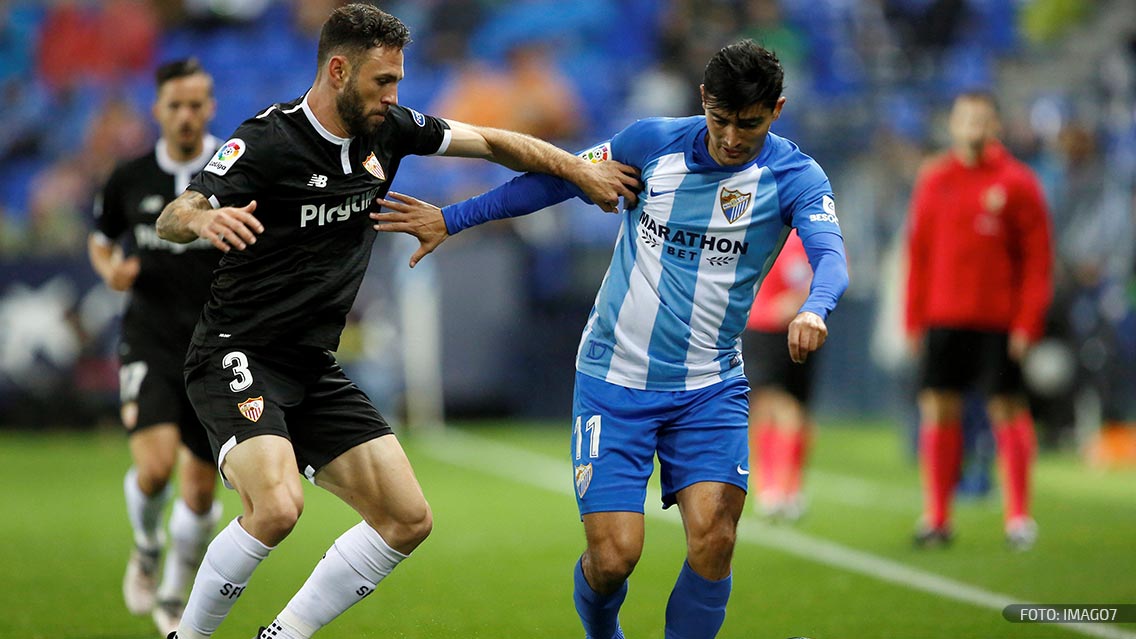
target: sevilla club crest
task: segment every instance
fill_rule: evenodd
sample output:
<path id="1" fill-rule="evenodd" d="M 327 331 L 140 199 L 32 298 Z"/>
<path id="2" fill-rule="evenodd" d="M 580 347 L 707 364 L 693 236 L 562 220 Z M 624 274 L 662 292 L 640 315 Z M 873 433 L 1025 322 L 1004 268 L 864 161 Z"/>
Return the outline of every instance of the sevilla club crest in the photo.
<path id="1" fill-rule="evenodd" d="M 385 175 L 379 162 L 379 161 L 373 152 L 363 161 L 363 167 L 371 174 L 380 180 L 385 180 Z"/>
<path id="2" fill-rule="evenodd" d="M 237 407 L 242 415 L 247 419 L 254 423 L 258 421 L 264 410 L 264 403 L 263 396 L 255 398 L 250 398 L 238 404 Z"/>

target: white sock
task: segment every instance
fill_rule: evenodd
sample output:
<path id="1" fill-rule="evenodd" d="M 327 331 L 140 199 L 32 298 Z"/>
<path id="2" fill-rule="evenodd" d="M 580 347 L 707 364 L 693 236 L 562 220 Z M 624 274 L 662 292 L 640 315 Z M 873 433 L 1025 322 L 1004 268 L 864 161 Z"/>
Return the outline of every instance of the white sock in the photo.
<path id="1" fill-rule="evenodd" d="M 127 472 L 124 479 L 124 492 L 128 517 L 133 530 L 135 545 L 147 550 L 157 550 L 162 544 L 160 522 L 161 516 L 170 492 L 169 486 L 150 497 L 144 494 L 138 484 L 138 473 L 136 468 L 132 466 Z"/>
<path id="2" fill-rule="evenodd" d="M 171 546 L 164 563 L 161 583 L 158 588 L 157 597 L 159 601 L 180 601 L 184 599 L 187 589 L 192 581 L 220 518 L 222 510 L 221 502 L 214 502 L 209 512 L 200 515 L 192 511 L 181 498 L 174 502 L 168 527 Z"/>
<path id="3" fill-rule="evenodd" d="M 210 637 L 227 615 L 247 584 L 254 570 L 273 548 L 264 545 L 243 529 L 237 517 L 229 523 L 209 545 L 199 569 L 178 629 L 178 639 L 196 639 Z"/>
<path id="4" fill-rule="evenodd" d="M 308 579 L 279 615 L 267 632 L 267 636 L 277 639 L 307 639 L 351 606 L 373 592 L 376 586 L 407 556 L 392 549 L 380 535 L 365 522 L 361 522 L 339 537 L 317 565 Z"/>

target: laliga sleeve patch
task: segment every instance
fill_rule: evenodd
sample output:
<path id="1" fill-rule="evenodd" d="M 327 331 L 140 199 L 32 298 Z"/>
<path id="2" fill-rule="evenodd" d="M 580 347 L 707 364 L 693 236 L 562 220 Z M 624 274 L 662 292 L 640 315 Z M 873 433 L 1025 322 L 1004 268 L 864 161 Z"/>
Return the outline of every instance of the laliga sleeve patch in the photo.
<path id="1" fill-rule="evenodd" d="M 425 117 L 419 112 L 411 108 L 407 108 L 417 126 L 421 127 L 425 127 Z"/>
<path id="2" fill-rule="evenodd" d="M 214 156 L 207 164 L 204 170 L 221 176 L 225 175 L 232 166 L 245 152 L 247 147 L 244 141 L 238 138 L 232 138 L 222 145 Z"/>
<path id="3" fill-rule="evenodd" d="M 611 142 L 606 142 L 578 154 L 580 157 L 593 163 L 597 163 L 607 161 L 612 159 Z"/>

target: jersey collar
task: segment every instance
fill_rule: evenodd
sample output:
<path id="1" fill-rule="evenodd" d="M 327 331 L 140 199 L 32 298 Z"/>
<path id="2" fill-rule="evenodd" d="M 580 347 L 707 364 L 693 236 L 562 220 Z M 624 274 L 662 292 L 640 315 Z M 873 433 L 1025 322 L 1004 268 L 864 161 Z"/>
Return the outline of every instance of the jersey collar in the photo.
<path id="1" fill-rule="evenodd" d="M 178 162 L 171 157 L 168 150 L 168 144 L 164 138 L 160 138 L 155 146 L 155 155 L 157 163 L 164 172 L 174 175 L 188 171 L 194 173 L 200 171 L 219 146 L 220 140 L 207 133 L 203 139 L 203 145 L 201 153 L 196 157 L 184 162 Z"/>
<path id="2" fill-rule="evenodd" d="M 343 138 L 332 133 L 322 125 L 316 117 L 309 104 L 308 99 L 309 93 L 305 93 L 301 105 L 301 109 L 311 125 L 321 136 L 328 141 L 341 146 L 350 144 L 352 138 Z"/>

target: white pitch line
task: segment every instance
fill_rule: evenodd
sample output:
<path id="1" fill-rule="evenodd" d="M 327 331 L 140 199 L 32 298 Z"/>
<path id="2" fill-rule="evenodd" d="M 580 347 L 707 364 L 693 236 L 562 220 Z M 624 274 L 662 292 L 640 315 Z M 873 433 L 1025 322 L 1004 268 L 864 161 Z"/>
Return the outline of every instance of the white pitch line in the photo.
<path id="1" fill-rule="evenodd" d="M 781 551 L 798 557 L 956 601 L 999 612 L 1009 605 L 1032 603 L 1015 597 L 987 590 L 925 571 L 882 557 L 799 532 L 743 518 L 738 529 L 739 540 Z M 534 452 L 451 428 L 438 434 L 415 437 L 415 445 L 437 460 L 453 465 L 554 492 L 571 495 L 571 472 L 564 460 Z M 1104 639 L 1136 639 L 1136 634 L 1116 627 L 1102 624 L 1063 623 L 1055 624 L 1082 635 Z M 647 509 L 647 517 L 682 524 L 676 512 Z"/>

